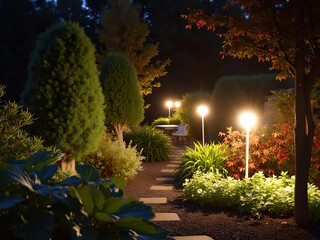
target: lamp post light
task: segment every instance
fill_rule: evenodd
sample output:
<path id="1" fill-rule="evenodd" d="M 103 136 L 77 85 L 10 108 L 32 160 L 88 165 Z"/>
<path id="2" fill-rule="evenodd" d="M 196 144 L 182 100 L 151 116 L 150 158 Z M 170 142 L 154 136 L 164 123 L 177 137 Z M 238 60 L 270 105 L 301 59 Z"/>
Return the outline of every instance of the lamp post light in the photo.
<path id="1" fill-rule="evenodd" d="M 169 112 L 169 119 L 170 117 L 170 110 L 173 104 L 172 101 L 167 101 L 166 104 L 167 108 L 168 106 Z"/>
<path id="2" fill-rule="evenodd" d="M 251 128 L 252 128 L 256 121 L 256 117 L 255 114 L 248 112 L 244 113 L 243 112 L 240 116 L 240 123 L 245 127 L 246 133 L 246 159 L 245 174 L 245 178 L 248 178 L 248 174 L 249 156 L 249 133 Z"/>
<path id="3" fill-rule="evenodd" d="M 205 142 L 204 137 L 204 116 L 208 113 L 208 109 L 207 107 L 202 105 L 201 107 L 200 105 L 197 109 L 197 112 L 201 115 L 202 119 L 202 140 L 203 146 Z"/>
<path id="4" fill-rule="evenodd" d="M 180 107 L 181 103 L 179 101 L 175 101 L 175 107 L 178 108 Z"/>

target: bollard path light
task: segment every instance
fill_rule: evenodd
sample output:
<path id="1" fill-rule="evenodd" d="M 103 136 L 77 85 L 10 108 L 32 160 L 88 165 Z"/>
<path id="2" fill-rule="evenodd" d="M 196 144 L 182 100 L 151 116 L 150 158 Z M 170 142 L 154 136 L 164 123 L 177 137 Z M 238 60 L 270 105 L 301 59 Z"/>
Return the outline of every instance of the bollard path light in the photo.
<path id="1" fill-rule="evenodd" d="M 245 174 L 245 178 L 248 178 L 248 174 L 249 156 L 249 134 L 250 130 L 254 125 L 256 121 L 256 115 L 250 112 L 245 112 L 240 115 L 240 121 L 241 125 L 245 127 L 246 133 L 246 159 Z"/>
<path id="2" fill-rule="evenodd" d="M 173 104 L 172 101 L 167 101 L 166 104 L 167 108 L 168 106 L 169 112 L 169 119 L 170 117 L 170 110 Z"/>
<path id="3" fill-rule="evenodd" d="M 204 145 L 205 142 L 204 137 L 204 117 L 208 112 L 208 108 L 206 106 L 202 105 L 203 106 L 199 106 L 197 109 L 197 112 L 201 115 L 202 119 L 202 144 Z"/>

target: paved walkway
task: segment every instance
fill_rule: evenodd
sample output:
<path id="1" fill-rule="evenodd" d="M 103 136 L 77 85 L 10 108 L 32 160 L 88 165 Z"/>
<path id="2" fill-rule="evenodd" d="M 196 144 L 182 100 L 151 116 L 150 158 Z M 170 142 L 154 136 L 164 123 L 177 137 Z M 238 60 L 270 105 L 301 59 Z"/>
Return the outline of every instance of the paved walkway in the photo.
<path id="1" fill-rule="evenodd" d="M 166 229 L 169 229 L 165 226 L 169 223 L 175 225 L 176 228 L 184 224 L 183 218 L 179 217 L 177 206 L 174 204 L 178 198 L 182 198 L 182 189 L 176 185 L 176 181 L 174 173 L 175 169 L 182 160 L 178 157 L 181 153 L 186 151 L 184 145 L 174 144 L 174 150 L 170 162 L 143 163 L 144 170 L 138 173 L 138 175 L 130 182 L 127 185 L 124 189 L 125 197 L 135 197 L 152 207 L 155 212 L 155 218 L 152 220 Z M 213 238 L 203 235 L 184 236 L 183 232 L 179 232 L 179 236 L 170 236 L 177 240 L 211 240 Z"/>

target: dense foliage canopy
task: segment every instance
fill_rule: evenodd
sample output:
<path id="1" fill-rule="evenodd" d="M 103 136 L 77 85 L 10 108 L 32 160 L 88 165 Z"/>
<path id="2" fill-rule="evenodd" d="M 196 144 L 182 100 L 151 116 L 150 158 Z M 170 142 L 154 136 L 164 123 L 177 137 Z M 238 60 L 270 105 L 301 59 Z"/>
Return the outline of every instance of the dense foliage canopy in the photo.
<path id="1" fill-rule="evenodd" d="M 40 36 L 35 49 L 32 55 L 29 67 L 29 78 L 21 99 L 22 104 L 29 109 L 37 119 L 32 128 L 32 132 L 44 138 L 45 143 L 55 145 L 64 152 L 78 159 L 83 155 L 96 150 L 104 129 L 104 117 L 103 106 L 104 100 L 98 77 L 98 72 L 94 56 L 94 48 L 90 40 L 85 34 L 78 24 L 70 23 L 61 23 L 53 26 Z"/>

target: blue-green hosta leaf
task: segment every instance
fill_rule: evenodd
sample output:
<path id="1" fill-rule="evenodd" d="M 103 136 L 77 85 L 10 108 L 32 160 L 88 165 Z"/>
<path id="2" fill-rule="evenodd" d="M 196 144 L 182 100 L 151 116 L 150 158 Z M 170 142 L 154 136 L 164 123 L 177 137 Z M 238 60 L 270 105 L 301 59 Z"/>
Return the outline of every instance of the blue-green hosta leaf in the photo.
<path id="1" fill-rule="evenodd" d="M 45 151 L 41 152 L 38 152 L 34 154 L 26 159 L 26 171 L 29 172 L 33 171 L 34 170 L 39 170 L 44 166 L 52 164 L 58 161 L 58 156 L 61 154 L 57 152 L 55 153 L 54 153 L 51 151 Z"/>
<path id="2" fill-rule="evenodd" d="M 18 170 L 13 170 L 9 172 L 9 173 L 14 181 L 16 181 L 22 186 L 27 188 L 31 191 L 41 195 L 50 195 L 52 196 L 54 201 L 58 200 L 62 200 L 66 198 L 69 191 L 69 190 L 60 186 L 52 186 L 52 187 L 41 183 L 39 179 L 36 179 L 36 181 L 32 180 L 29 175 L 26 174 Z"/>
<path id="3" fill-rule="evenodd" d="M 20 197 L 10 197 L 4 196 L 2 193 L 0 196 L 0 209 L 7 209 L 19 203 L 24 201 L 24 198 Z"/>
<path id="4" fill-rule="evenodd" d="M 126 183 L 125 179 L 124 178 L 119 176 L 116 176 L 111 179 L 111 183 L 115 184 L 117 187 L 121 189 L 125 187 Z"/>
<path id="5" fill-rule="evenodd" d="M 132 217 L 140 218 L 146 220 L 148 220 L 154 217 L 154 214 L 151 207 L 141 202 L 135 201 L 132 200 L 132 201 L 120 208 L 115 214 L 116 215 L 121 218 Z"/>
<path id="6" fill-rule="evenodd" d="M 58 185 L 63 186 L 77 186 L 81 184 L 82 182 L 83 184 L 83 181 L 77 177 L 76 176 L 72 176 L 67 178 L 66 179 L 59 183 L 58 184 Z"/>
<path id="7" fill-rule="evenodd" d="M 42 183 L 47 183 L 48 179 L 49 181 L 57 171 L 58 169 L 58 165 L 56 164 L 53 164 L 42 167 L 40 170 L 36 170 L 34 171 L 29 175 L 36 175 L 37 177 L 41 182 Z"/>
<path id="8" fill-rule="evenodd" d="M 54 217 L 50 215 L 42 215 L 34 221 L 29 224 L 24 225 L 20 225 L 16 227 L 13 229 L 13 233 L 15 237 L 24 239 L 25 240 L 39 240 L 50 239 L 53 226 L 54 222 Z"/>
<path id="9" fill-rule="evenodd" d="M 126 228 L 131 229 L 138 233 L 157 234 L 158 232 L 156 228 L 155 228 L 153 224 L 147 222 L 142 219 L 135 217 L 127 217 L 125 218 L 119 219 L 119 220 L 115 222 L 116 227 L 121 228 Z"/>
<path id="10" fill-rule="evenodd" d="M 11 170 L 14 168 L 12 167 L 5 162 L 1 161 L 3 162 L 0 162 L 0 170 Z"/>
<path id="11" fill-rule="evenodd" d="M 81 179 L 85 181 L 89 184 L 98 184 L 101 182 L 100 179 L 99 172 L 98 174 L 97 170 L 90 165 L 77 165 L 76 168 L 77 173 L 79 174 Z"/>

